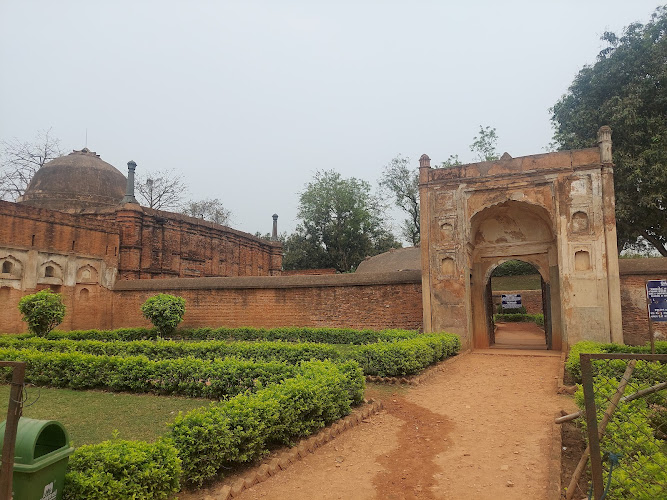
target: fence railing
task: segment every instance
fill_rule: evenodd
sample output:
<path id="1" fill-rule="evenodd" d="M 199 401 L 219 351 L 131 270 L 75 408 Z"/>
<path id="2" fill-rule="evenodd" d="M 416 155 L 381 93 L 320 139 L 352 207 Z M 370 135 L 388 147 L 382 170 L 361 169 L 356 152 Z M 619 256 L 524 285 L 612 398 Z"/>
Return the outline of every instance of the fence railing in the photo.
<path id="1" fill-rule="evenodd" d="M 597 500 L 628 499 L 667 499 L 667 354 L 622 354 L 598 353 L 580 355 L 586 427 L 591 468 L 592 492 L 589 497 Z M 579 465 L 585 468 L 586 456 L 585 452 Z"/>

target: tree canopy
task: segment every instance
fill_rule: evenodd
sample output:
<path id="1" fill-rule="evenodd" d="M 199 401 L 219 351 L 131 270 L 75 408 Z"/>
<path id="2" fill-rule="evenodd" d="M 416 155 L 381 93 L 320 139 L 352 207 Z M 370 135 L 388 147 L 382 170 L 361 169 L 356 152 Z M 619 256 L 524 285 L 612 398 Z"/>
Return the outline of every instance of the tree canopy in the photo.
<path id="1" fill-rule="evenodd" d="M 15 138 L 8 141 L 0 141 L 0 199 L 15 201 L 24 194 L 34 174 L 46 163 L 62 155 L 59 139 L 52 136 L 50 128 L 47 130 L 39 131 L 33 141 L 21 141 Z"/>
<path id="2" fill-rule="evenodd" d="M 298 216 L 301 221 L 295 232 L 285 240 L 283 267 L 287 269 L 300 269 L 333 267 L 340 272 L 347 272 L 354 269 L 365 257 L 378 254 L 400 245 L 386 228 L 381 216 L 381 206 L 377 198 L 372 195 L 370 185 L 365 181 L 354 178 L 345 179 L 337 172 L 330 170 L 316 173 L 313 180 L 307 184 L 300 196 Z"/>
<path id="3" fill-rule="evenodd" d="M 405 212 L 408 216 L 401 224 L 400 228 L 401 232 L 401 236 L 414 245 L 418 245 L 420 240 L 419 181 L 418 171 L 410 166 L 410 159 L 398 155 L 388 164 L 384 167 L 382 177 L 379 183 L 382 188 L 390 192 L 394 197 L 396 206 Z"/>
<path id="4" fill-rule="evenodd" d="M 407 214 L 407 218 L 402 221 L 400 228 L 402 238 L 416 246 L 420 243 L 420 216 L 419 193 L 419 169 L 410 167 L 410 159 L 403 157 L 399 154 L 384 167 L 382 177 L 379 182 L 381 188 L 387 191 L 393 196 L 395 205 Z M 470 146 L 470 152 L 476 154 L 478 161 L 491 161 L 499 159 L 496 151 L 497 133 L 494 127 L 480 125 L 480 130 L 478 135 L 474 137 L 473 142 Z M 440 164 L 438 168 L 447 168 L 462 164 L 458 155 L 451 155 Z"/>
<path id="5" fill-rule="evenodd" d="M 568 91 L 552 108 L 552 122 L 555 128 L 554 138 L 561 149 L 575 149 L 593 146 L 598 128 L 608 124 L 612 129 L 613 153 L 616 200 L 616 213 L 619 249 L 632 245 L 640 236 L 651 243 L 663 256 L 667 256 L 667 7 L 658 7 L 647 24 L 634 23 L 626 27 L 620 36 L 607 31 L 601 38 L 608 46 L 599 53 L 596 64 L 586 66 L 578 73 Z"/>
<path id="6" fill-rule="evenodd" d="M 226 209 L 221 201 L 217 198 L 207 198 L 199 200 L 190 200 L 181 207 L 180 212 L 189 216 L 203 219 L 221 225 L 228 225 L 230 222 L 231 214 L 230 210 Z"/>

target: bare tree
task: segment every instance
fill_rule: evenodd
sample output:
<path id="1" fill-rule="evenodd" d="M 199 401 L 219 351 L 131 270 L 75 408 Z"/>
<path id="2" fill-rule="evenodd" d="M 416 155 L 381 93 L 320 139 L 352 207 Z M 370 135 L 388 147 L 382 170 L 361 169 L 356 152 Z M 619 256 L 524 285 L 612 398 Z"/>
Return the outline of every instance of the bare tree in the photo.
<path id="1" fill-rule="evenodd" d="M 35 173 L 47 162 L 63 155 L 60 146 L 60 140 L 51 136 L 51 129 L 39 131 L 33 140 L 23 142 L 16 138 L 6 141 L 0 141 L 0 198 L 4 200 L 15 201 L 22 196 Z"/>
<path id="2" fill-rule="evenodd" d="M 135 186 L 137 195 L 141 205 L 158 210 L 178 209 L 187 190 L 187 185 L 183 177 L 172 170 L 160 170 L 147 173 L 143 175 L 138 175 Z"/>
<path id="3" fill-rule="evenodd" d="M 203 219 L 221 225 L 228 225 L 230 221 L 231 213 L 229 210 L 225 208 L 220 200 L 216 198 L 206 198 L 208 199 L 196 200 L 191 200 L 184 204 L 181 209 L 181 213 L 189 216 Z"/>

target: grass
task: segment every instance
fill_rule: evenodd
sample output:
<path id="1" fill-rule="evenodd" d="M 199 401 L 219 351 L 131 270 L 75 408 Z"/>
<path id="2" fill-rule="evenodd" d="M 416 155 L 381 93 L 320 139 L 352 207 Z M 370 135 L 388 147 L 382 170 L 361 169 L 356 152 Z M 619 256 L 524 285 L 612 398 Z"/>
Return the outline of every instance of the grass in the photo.
<path id="1" fill-rule="evenodd" d="M 94 391 L 78 391 L 63 389 L 28 387 L 27 392 L 27 400 L 24 405 L 23 416 L 30 418 L 60 421 L 67 430 L 73 445 L 94 444 L 111 438 L 114 431 L 118 430 L 118 437 L 122 439 L 152 441 L 167 432 L 167 423 L 171 422 L 180 411 L 186 411 L 210 404 L 209 400 L 150 395 L 140 395 Z M 0 422 L 6 418 L 9 395 L 9 385 L 0 385 Z"/>
<path id="2" fill-rule="evenodd" d="M 500 277 L 492 277 L 491 282 L 492 290 L 495 291 L 530 290 L 541 290 L 541 278 L 539 274 L 533 275 L 512 276 Z"/>

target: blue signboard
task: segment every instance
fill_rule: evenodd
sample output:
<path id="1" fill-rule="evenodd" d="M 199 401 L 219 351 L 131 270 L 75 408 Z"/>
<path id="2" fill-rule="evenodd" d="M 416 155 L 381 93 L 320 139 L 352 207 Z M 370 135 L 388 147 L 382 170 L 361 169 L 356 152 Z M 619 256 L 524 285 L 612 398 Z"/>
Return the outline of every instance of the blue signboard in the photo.
<path id="1" fill-rule="evenodd" d="M 522 307 L 521 298 L 521 294 L 502 294 L 501 297 L 502 309 L 518 309 Z"/>
<path id="2" fill-rule="evenodd" d="M 667 280 L 651 280 L 646 283 L 648 311 L 650 320 L 658 322 L 667 322 Z"/>

